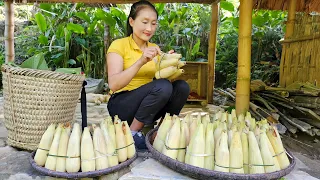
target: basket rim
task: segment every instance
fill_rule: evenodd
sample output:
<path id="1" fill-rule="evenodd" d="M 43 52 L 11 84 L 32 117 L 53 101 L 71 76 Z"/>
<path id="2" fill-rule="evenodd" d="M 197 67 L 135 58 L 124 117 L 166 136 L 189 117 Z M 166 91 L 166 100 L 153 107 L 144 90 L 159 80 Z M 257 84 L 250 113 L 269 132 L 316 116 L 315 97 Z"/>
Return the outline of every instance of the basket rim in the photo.
<path id="1" fill-rule="evenodd" d="M 94 171 L 85 172 L 81 172 L 71 173 L 54 171 L 44 168 L 46 167 L 38 166 L 34 160 L 34 158 L 36 151 L 33 151 L 29 157 L 29 161 L 31 165 L 34 169 L 42 174 L 47 175 L 52 177 L 61 178 L 68 178 L 66 179 L 75 178 L 91 178 L 109 174 L 120 170 L 128 166 L 138 157 L 136 152 L 134 156 L 126 161 L 119 164 L 118 165 L 103 169 Z"/>
<path id="2" fill-rule="evenodd" d="M 235 179 L 239 180 L 250 179 L 275 179 L 280 178 L 290 173 L 293 169 L 296 164 L 296 161 L 294 157 L 291 152 L 287 151 L 289 155 L 290 165 L 286 168 L 279 171 L 269 173 L 257 174 L 245 174 L 229 173 L 211 170 L 206 169 L 187 164 L 173 159 L 169 157 L 164 155 L 158 151 L 152 146 L 150 142 L 150 137 L 158 130 L 158 126 L 157 128 L 153 129 L 147 133 L 145 141 L 147 146 L 149 150 L 153 156 L 151 156 L 162 164 L 174 170 L 191 177 L 198 179 L 208 178 L 209 179 L 217 179 L 221 178 L 228 179 Z M 179 167 L 179 166 L 183 167 L 183 169 Z"/>
<path id="3" fill-rule="evenodd" d="M 3 64 L 1 67 L 1 71 L 4 73 L 8 73 L 16 75 L 26 76 L 40 78 L 52 79 L 63 80 L 82 81 L 86 80 L 85 79 L 85 75 L 77 74 L 71 74 L 59 72 L 54 71 L 37 69 L 25 68 L 15 67 L 11 65 L 7 64 Z"/>

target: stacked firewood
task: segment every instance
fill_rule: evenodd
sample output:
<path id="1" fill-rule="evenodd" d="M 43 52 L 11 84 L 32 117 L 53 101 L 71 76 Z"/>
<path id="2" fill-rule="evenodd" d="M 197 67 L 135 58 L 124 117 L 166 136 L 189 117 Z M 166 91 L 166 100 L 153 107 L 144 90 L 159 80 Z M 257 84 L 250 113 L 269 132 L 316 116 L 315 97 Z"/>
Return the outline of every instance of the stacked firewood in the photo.
<path id="1" fill-rule="evenodd" d="M 295 83 L 285 88 L 268 87 L 260 80 L 251 81 L 250 110 L 251 113 L 257 120 L 266 118 L 270 123 L 280 123 L 286 127 L 290 134 L 295 135 L 299 131 L 303 132 L 311 136 L 320 136 L 320 89 L 308 83 Z M 236 91 L 229 89 L 224 90 L 220 89 L 215 89 L 215 92 L 228 97 L 230 101 L 235 101 Z"/>

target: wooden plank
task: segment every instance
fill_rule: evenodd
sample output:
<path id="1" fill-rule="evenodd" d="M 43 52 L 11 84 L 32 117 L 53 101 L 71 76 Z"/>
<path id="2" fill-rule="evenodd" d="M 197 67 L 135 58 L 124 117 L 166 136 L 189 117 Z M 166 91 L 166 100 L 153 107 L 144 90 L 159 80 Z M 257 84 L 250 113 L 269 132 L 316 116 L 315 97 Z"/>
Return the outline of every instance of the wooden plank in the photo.
<path id="1" fill-rule="evenodd" d="M 208 70 L 207 75 L 208 73 L 207 82 L 207 102 L 209 103 L 213 103 L 213 92 L 215 81 L 215 68 L 216 54 L 217 34 L 218 29 L 219 11 L 219 4 L 217 3 L 213 3 L 211 6 L 212 11 L 211 26 L 209 37 L 208 54 Z"/>
<path id="2" fill-rule="evenodd" d="M 129 4 L 137 2 L 137 0 L 27 0 L 27 2 L 32 3 L 32 2 L 45 3 L 78 3 L 80 2 L 88 4 L 96 3 L 109 4 L 109 3 L 116 4 Z M 193 3 L 210 4 L 215 2 L 219 2 L 219 0 L 150 0 L 151 3 Z M 15 3 L 24 3 L 24 0 L 16 0 Z"/>
<path id="3" fill-rule="evenodd" d="M 199 96 L 203 96 L 201 93 L 202 83 L 201 79 L 202 69 L 200 63 L 198 66 L 198 69 L 197 73 L 198 71 L 197 80 L 198 80 L 197 85 L 197 93 Z"/>

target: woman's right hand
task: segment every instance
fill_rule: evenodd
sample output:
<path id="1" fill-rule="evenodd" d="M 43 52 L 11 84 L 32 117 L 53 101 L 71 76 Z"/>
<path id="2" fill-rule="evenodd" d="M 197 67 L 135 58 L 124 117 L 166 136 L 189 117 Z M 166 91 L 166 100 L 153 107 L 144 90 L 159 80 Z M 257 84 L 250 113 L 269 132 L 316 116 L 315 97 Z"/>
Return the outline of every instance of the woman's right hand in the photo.
<path id="1" fill-rule="evenodd" d="M 158 46 L 157 48 L 156 46 L 154 47 L 149 47 L 145 49 L 144 48 L 143 54 L 140 59 L 143 63 L 144 64 L 145 64 L 150 61 L 155 57 L 158 55 L 160 55 L 161 51 Z"/>

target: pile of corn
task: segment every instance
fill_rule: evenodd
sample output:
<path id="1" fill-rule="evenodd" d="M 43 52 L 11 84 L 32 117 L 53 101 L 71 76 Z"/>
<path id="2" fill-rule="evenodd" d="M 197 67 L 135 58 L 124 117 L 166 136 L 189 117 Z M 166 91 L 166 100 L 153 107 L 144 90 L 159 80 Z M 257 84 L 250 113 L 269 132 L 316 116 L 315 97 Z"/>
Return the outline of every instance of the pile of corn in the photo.
<path id="1" fill-rule="evenodd" d="M 44 133 L 42 137 L 35 155 L 34 159 L 37 164 L 38 165 L 54 171 L 65 172 L 71 173 L 80 171 L 85 172 L 98 170 L 108 168 L 119 164 L 134 156 L 136 151 L 135 148 L 132 135 L 128 125 L 126 121 L 122 121 L 116 116 L 113 124 L 111 117 L 101 122 L 100 126 L 93 124 L 92 127 L 92 132 L 90 132 L 90 127 L 85 127 L 82 133 L 79 123 L 74 123 L 72 130 L 70 124 L 58 124 L 58 126 L 51 124 Z"/>
<path id="2" fill-rule="evenodd" d="M 256 122 L 249 112 L 236 118 L 235 110 L 232 113 L 222 112 L 215 113 L 212 120 L 208 114 L 201 116 L 200 112 L 194 117 L 189 113 L 181 120 L 176 116 L 171 117 L 168 113 L 159 128 L 158 132 L 153 144 L 154 148 L 165 155 L 182 162 L 195 166 L 211 170 L 236 173 L 247 174 L 265 173 L 277 171 L 288 167 L 290 163 L 278 132 L 276 128 L 268 124 L 267 120 Z"/>
<path id="3" fill-rule="evenodd" d="M 187 62 L 183 61 L 180 60 L 182 56 L 181 54 L 163 54 L 162 56 L 161 54 L 159 61 L 156 62 L 156 70 L 157 70 L 155 74 L 156 79 L 164 78 L 170 80 L 172 80 L 178 77 L 185 72 L 183 71 L 185 70 L 181 69 L 180 68 L 184 66 L 186 63 Z"/>

